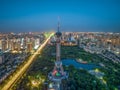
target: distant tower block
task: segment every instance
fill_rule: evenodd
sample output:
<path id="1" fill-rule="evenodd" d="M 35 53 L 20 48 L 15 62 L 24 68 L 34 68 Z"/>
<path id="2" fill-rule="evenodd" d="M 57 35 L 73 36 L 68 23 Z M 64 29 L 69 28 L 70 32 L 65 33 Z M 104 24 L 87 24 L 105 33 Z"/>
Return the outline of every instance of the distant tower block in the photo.
<path id="1" fill-rule="evenodd" d="M 2 50 L 3 52 L 7 50 L 7 44 L 6 40 L 2 40 Z"/>
<path id="2" fill-rule="evenodd" d="M 4 61 L 4 55 L 2 51 L 0 49 L 0 63 L 1 65 Z"/>
<path id="3" fill-rule="evenodd" d="M 53 71 L 48 74 L 49 81 L 50 79 L 53 83 L 50 84 L 48 90 L 61 90 L 61 85 L 62 87 L 61 83 L 62 85 L 61 80 L 68 78 L 68 75 L 64 70 L 62 66 L 62 63 L 60 59 L 60 46 L 61 36 L 62 34 L 59 30 L 59 28 L 60 26 L 58 21 L 58 30 L 55 35 L 56 35 L 56 58 L 55 65 Z"/>
<path id="4" fill-rule="evenodd" d="M 28 43 L 27 44 L 27 52 L 31 52 L 32 50 L 32 43 L 30 42 Z"/>

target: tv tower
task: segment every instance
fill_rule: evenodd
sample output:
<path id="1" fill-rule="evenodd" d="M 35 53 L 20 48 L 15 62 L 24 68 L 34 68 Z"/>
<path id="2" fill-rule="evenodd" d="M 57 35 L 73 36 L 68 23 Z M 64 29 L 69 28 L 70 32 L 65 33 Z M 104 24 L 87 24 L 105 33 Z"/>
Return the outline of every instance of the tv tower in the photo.
<path id="1" fill-rule="evenodd" d="M 56 39 L 56 58 L 55 65 L 53 71 L 48 74 L 49 81 L 50 79 L 52 82 L 49 86 L 48 90 L 62 90 L 61 85 L 62 83 L 60 82 L 64 79 L 68 78 L 68 75 L 64 70 L 62 66 L 62 62 L 60 56 L 60 45 L 61 37 L 62 33 L 59 31 L 60 27 L 59 18 L 58 16 L 58 31 L 55 33 Z"/>

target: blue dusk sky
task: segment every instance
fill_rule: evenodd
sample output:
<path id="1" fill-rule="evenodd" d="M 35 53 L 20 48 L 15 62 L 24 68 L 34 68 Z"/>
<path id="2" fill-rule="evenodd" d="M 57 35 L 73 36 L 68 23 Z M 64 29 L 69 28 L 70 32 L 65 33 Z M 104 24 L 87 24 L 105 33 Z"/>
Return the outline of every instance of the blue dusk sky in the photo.
<path id="1" fill-rule="evenodd" d="M 58 15 L 60 18 L 60 30 L 62 31 L 66 31 L 93 32 L 120 32 L 120 0 L 0 0 L 0 32 L 31 32 L 48 31 L 55 30 L 57 29 Z"/>

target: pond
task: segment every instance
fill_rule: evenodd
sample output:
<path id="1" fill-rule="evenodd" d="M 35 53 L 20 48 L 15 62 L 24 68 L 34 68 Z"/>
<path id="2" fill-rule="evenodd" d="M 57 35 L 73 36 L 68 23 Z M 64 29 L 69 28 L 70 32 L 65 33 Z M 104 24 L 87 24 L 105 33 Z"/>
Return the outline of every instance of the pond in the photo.
<path id="1" fill-rule="evenodd" d="M 76 68 L 81 69 L 92 70 L 96 68 L 99 68 L 100 66 L 94 64 L 84 63 L 77 62 L 76 60 L 72 59 L 63 59 L 62 62 L 63 65 L 67 66 L 72 65 Z"/>

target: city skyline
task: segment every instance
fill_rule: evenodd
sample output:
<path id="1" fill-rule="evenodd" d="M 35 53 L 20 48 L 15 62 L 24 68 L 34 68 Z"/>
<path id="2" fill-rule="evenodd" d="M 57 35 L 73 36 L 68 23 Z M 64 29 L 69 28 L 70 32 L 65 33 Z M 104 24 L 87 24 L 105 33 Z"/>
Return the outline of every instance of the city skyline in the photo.
<path id="1" fill-rule="evenodd" d="M 108 0 L 110 1 L 104 0 L 97 0 L 99 1 L 91 0 L 93 1 L 85 0 L 70 0 L 62 1 L 64 0 L 58 1 L 53 0 L 51 1 L 42 1 L 44 0 L 36 1 L 31 1 L 33 0 L 27 1 L 16 1 L 14 0 L 10 1 L 6 0 L 4 1 L 0 1 L 0 32 L 29 32 L 48 31 L 52 31 L 52 30 L 56 31 L 57 29 L 56 25 L 57 23 L 57 17 L 60 16 L 60 22 L 62 22 L 61 27 L 61 31 L 70 31 L 89 32 L 119 32 L 120 28 L 120 1 L 118 0 Z"/>
<path id="2" fill-rule="evenodd" d="M 119 78 L 120 74 L 119 69 L 120 71 L 120 33 L 97 33 L 93 32 L 89 33 L 83 32 L 84 33 L 74 32 L 63 32 L 61 33 L 58 29 L 58 32 L 51 32 L 53 33 L 47 32 L 43 32 L 28 34 L 24 33 L 18 34 L 10 34 L 12 33 L 4 34 L 0 33 L 0 66 L 1 64 L 0 71 L 0 90 L 10 90 L 8 89 L 17 90 L 34 90 L 69 90 L 90 90 L 88 89 L 95 90 L 119 90 L 120 88 L 120 80 Z"/>

